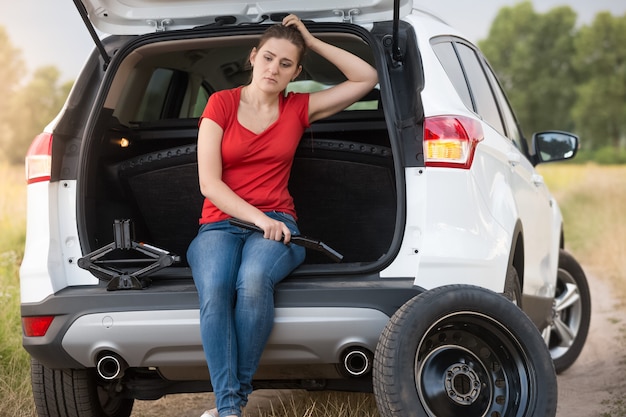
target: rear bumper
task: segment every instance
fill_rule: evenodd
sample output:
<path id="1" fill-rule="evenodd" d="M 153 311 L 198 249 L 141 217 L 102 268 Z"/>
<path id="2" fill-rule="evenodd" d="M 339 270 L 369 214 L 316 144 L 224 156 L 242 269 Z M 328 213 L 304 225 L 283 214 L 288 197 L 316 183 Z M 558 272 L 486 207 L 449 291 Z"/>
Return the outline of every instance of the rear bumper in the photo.
<path id="1" fill-rule="evenodd" d="M 146 311 L 90 314 L 82 316 L 72 323 L 62 339 L 62 349 L 84 367 L 94 367 L 100 355 L 107 351 L 120 355 L 130 367 L 188 367 L 201 366 L 206 363 L 201 342 L 198 310 L 154 310 Z M 353 346 L 364 347 L 373 352 L 381 332 L 390 318 L 380 311 L 366 308 L 305 307 L 301 308 L 276 308 L 275 326 L 261 361 L 262 365 L 319 364 L 340 363 L 342 352 Z"/>
<path id="2" fill-rule="evenodd" d="M 22 304 L 22 316 L 54 315 L 55 319 L 44 337 L 23 337 L 23 344 L 28 353 L 49 368 L 58 369 L 94 367 L 100 354 L 110 352 L 118 354 L 132 367 L 145 367 L 176 366 L 187 367 L 202 366 L 205 362 L 200 336 L 197 292 L 191 280 L 184 279 L 168 282 L 158 283 L 145 290 L 108 292 L 102 286 L 86 287 L 69 287 L 39 303 Z M 413 279 L 380 279 L 376 277 L 362 277 L 348 282 L 343 278 L 317 278 L 288 279 L 277 286 L 275 325 L 262 359 L 262 365 L 317 364 L 339 363 L 343 351 L 349 347 L 358 346 L 374 351 L 379 335 L 390 317 L 403 303 L 423 291 L 413 285 Z"/>

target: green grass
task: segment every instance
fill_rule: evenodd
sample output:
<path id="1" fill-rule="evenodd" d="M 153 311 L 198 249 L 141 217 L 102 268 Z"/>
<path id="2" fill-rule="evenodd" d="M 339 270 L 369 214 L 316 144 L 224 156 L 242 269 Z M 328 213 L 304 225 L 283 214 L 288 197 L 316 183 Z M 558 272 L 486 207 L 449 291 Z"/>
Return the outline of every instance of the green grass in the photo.
<path id="1" fill-rule="evenodd" d="M 19 278 L 18 273 L 23 251 L 25 236 L 25 187 L 24 172 L 22 167 L 10 167 L 0 163 L 0 180 L 2 192 L 2 200 L 0 200 L 0 265 L 0 342 L 0 416 L 29 417 L 35 415 L 31 392 L 28 355 L 21 346 L 21 332 Z"/>
<path id="2" fill-rule="evenodd" d="M 626 303 L 626 283 L 623 279 L 626 274 L 626 238 L 626 184 L 626 165 L 612 166 L 600 166 L 589 163 L 584 165 L 558 164 L 540 166 L 540 170 L 560 205 L 564 219 L 564 230 L 566 246 L 586 269 L 588 274 L 592 274 L 610 282 L 619 294 L 622 303 Z"/>

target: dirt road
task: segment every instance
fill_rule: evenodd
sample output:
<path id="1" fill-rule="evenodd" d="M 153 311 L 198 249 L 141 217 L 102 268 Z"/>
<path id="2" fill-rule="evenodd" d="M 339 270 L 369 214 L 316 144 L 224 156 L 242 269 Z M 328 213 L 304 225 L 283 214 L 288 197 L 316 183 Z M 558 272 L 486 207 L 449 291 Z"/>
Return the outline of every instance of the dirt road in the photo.
<path id="1" fill-rule="evenodd" d="M 558 417 L 626 417 L 626 379 L 624 375 L 626 368 L 626 310 L 623 306 L 619 308 L 608 284 L 592 277 L 588 277 L 592 296 L 592 316 L 589 336 L 581 355 L 575 364 L 558 378 L 559 396 Z"/>
<path id="2" fill-rule="evenodd" d="M 575 365 L 558 377 L 559 391 L 559 401 L 557 417 L 619 417 L 626 416 L 626 354 L 626 308 L 619 308 L 608 284 L 600 280 L 589 277 L 592 299 L 592 317 L 589 337 L 581 355 Z M 137 401 L 132 417 L 198 417 L 210 405 L 213 398 L 211 394 L 192 394 L 188 395 L 175 395 L 156 401 Z M 257 413 L 252 411 L 260 408 L 267 408 L 272 399 L 276 400 L 277 396 L 287 398 L 293 393 L 289 391 L 258 391 L 253 394 L 246 411 L 246 417 L 257 417 Z"/>

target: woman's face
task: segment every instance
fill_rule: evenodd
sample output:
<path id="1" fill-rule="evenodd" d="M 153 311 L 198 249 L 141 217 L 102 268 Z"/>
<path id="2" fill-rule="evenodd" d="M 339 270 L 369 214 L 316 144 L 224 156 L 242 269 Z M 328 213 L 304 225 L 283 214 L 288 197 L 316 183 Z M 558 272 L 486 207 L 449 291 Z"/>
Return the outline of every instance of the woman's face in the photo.
<path id="1" fill-rule="evenodd" d="M 285 39 L 273 38 L 269 38 L 259 49 L 254 48 L 250 56 L 250 61 L 253 67 L 252 83 L 253 83 L 267 93 L 273 92 L 277 93 L 283 91 L 291 80 L 298 76 L 302 68 L 298 63 L 300 52 L 297 46 Z"/>

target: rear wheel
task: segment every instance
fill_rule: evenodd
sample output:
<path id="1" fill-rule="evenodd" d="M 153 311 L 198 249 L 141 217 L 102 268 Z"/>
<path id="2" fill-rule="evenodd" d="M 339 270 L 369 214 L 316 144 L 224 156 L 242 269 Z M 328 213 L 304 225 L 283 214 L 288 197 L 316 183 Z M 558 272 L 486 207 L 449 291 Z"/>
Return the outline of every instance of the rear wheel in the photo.
<path id="1" fill-rule="evenodd" d="M 31 374 L 33 394 L 37 413 L 39 417 L 57 416 L 62 417 L 130 417 L 134 401 L 132 398 L 126 398 L 114 391 L 112 383 L 99 385 L 95 371 L 88 369 L 71 369 L 59 370 L 47 368 L 35 359 L 31 359 Z"/>
<path id="2" fill-rule="evenodd" d="M 418 417 L 493 416 L 507 417 L 556 416 L 557 384 L 552 360 L 543 339 L 531 320 L 515 305 L 502 296 L 482 288 L 463 285 L 455 285 L 438 288 L 423 293 L 405 303 L 391 319 L 381 335 L 376 351 L 373 374 L 374 391 L 381 416 L 388 417 L 414 416 Z"/>
<path id="3" fill-rule="evenodd" d="M 591 297 L 587 280 L 582 268 L 573 256 L 565 250 L 561 250 L 559 256 L 559 265 L 557 275 L 556 290 L 551 321 L 547 327 L 543 330 L 542 334 L 548 346 L 555 365 L 556 372 L 561 373 L 570 367 L 576 360 L 580 354 L 587 338 L 590 323 L 591 309 Z"/>

